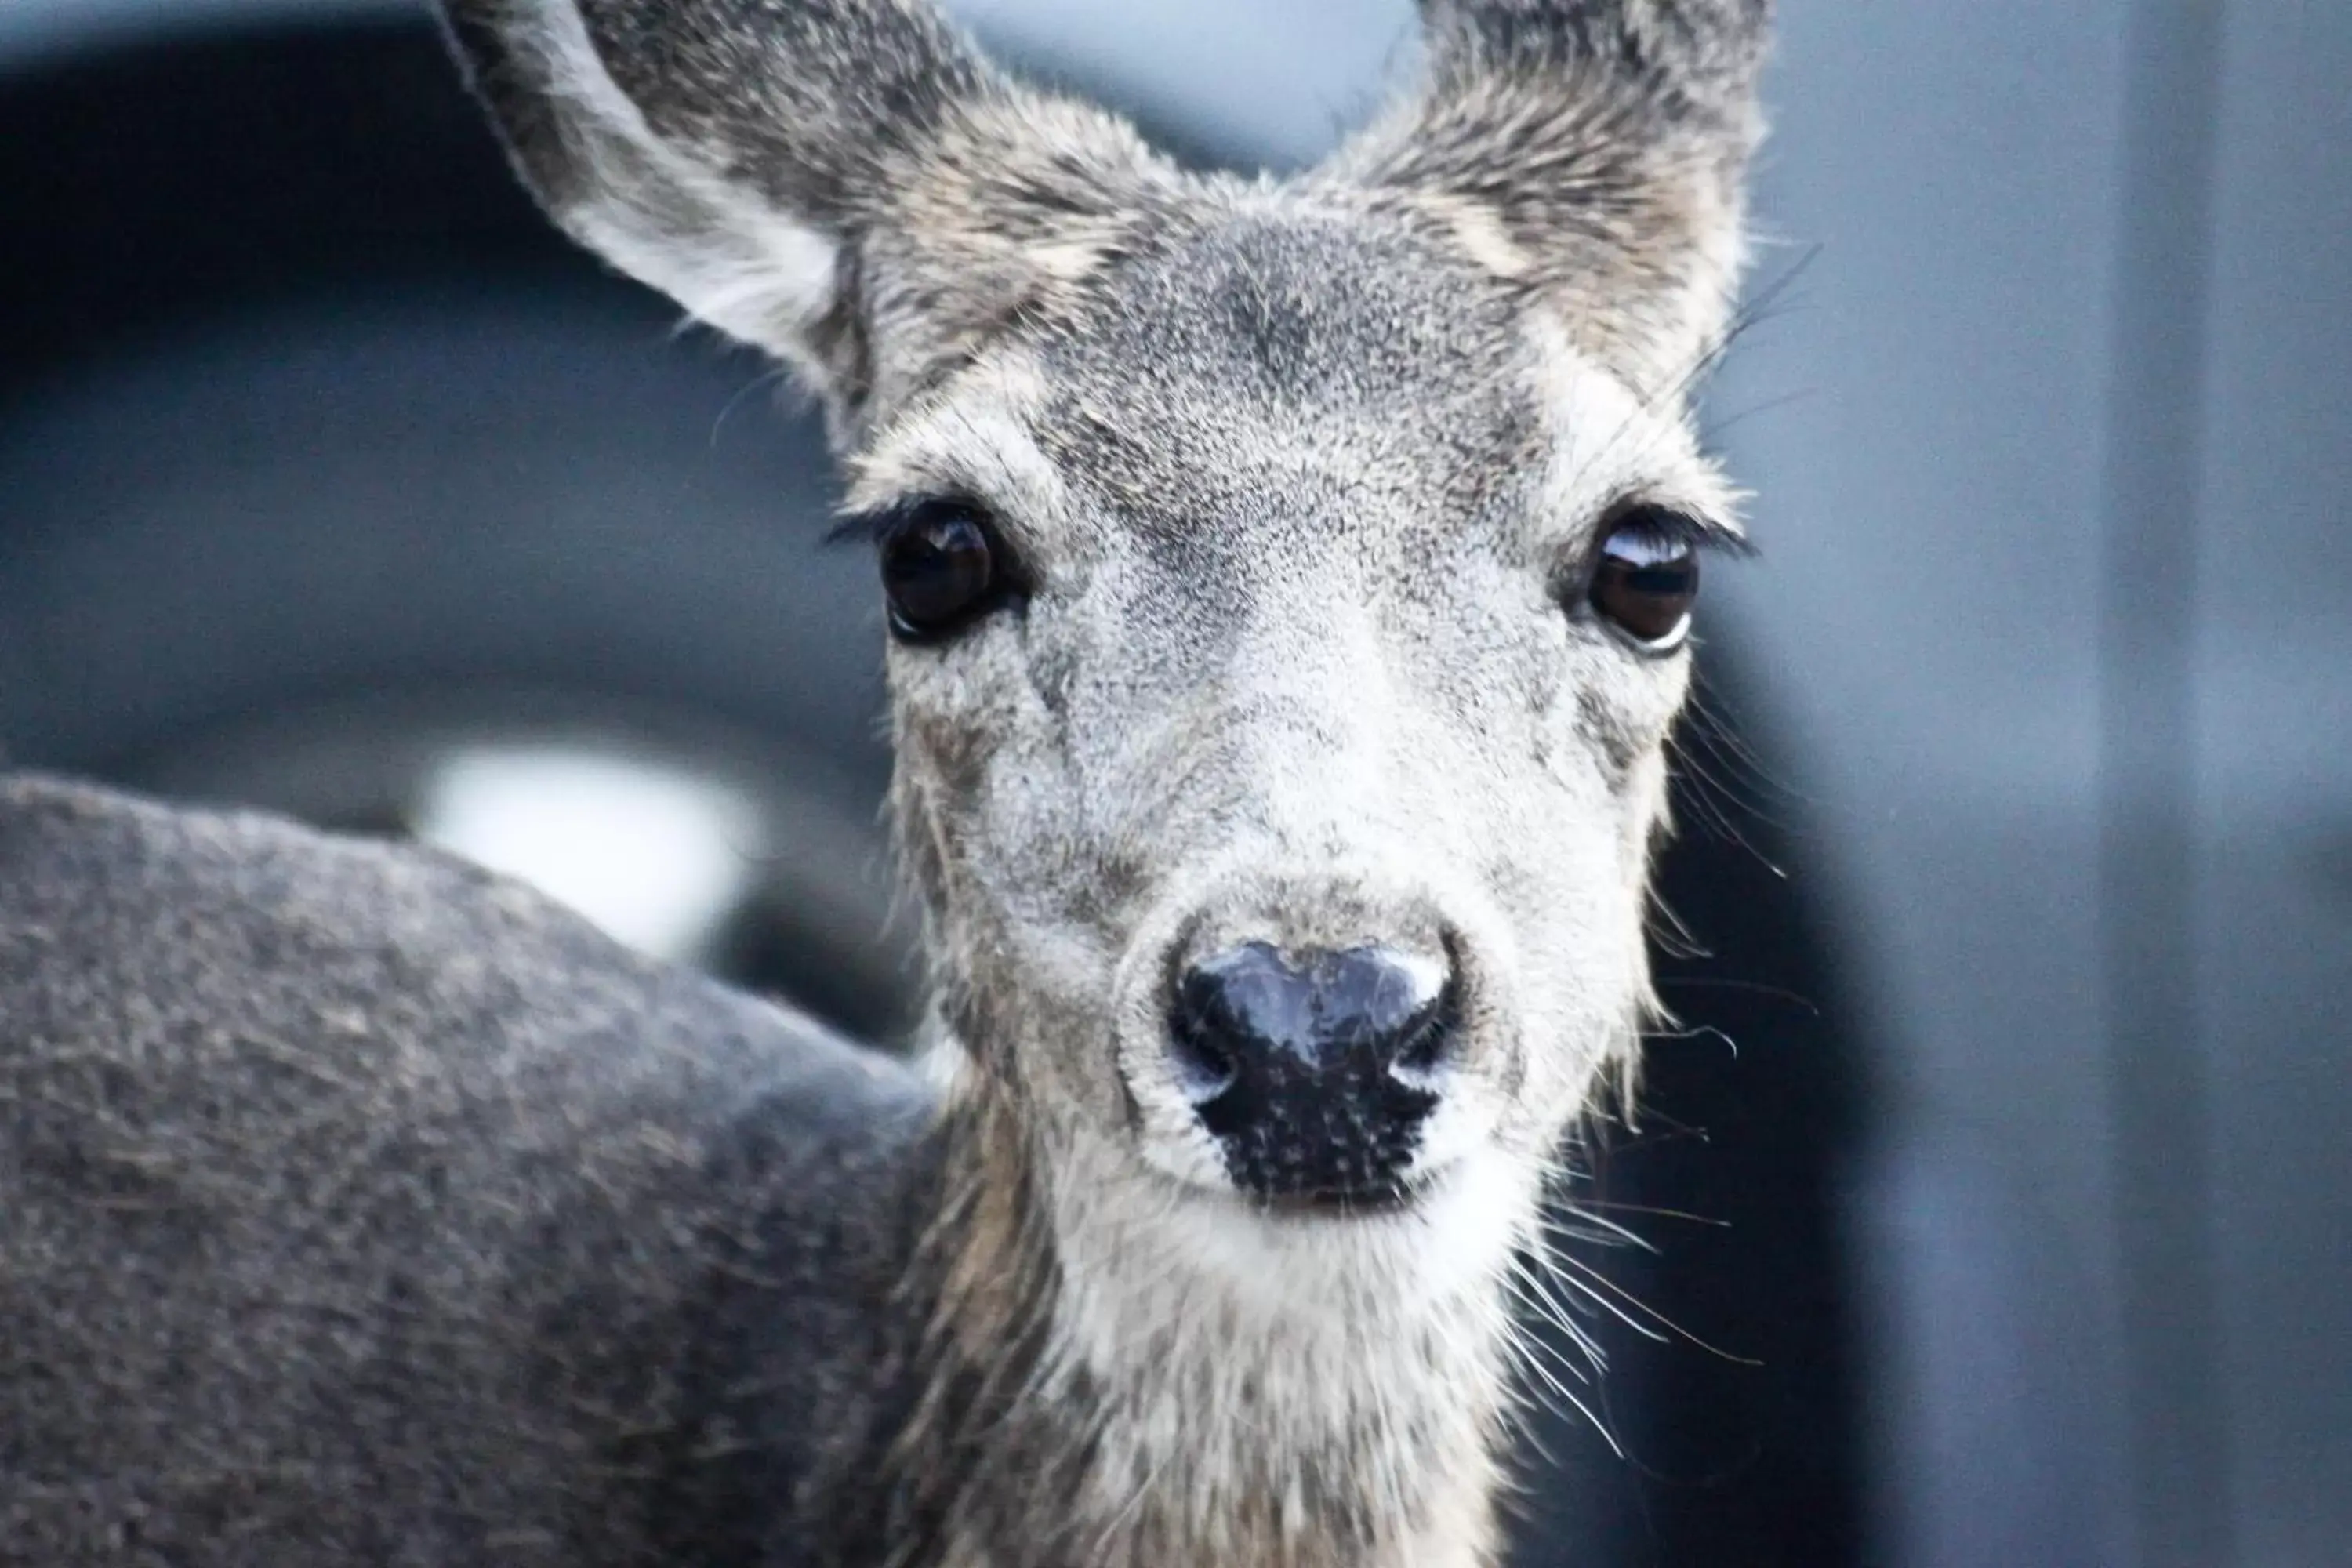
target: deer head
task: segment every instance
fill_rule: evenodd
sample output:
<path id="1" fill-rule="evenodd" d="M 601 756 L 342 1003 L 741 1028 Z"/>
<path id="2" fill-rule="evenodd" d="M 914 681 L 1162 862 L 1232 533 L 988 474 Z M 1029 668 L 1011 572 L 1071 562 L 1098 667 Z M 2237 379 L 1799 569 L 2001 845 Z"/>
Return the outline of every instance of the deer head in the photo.
<path id="1" fill-rule="evenodd" d="M 1768 0 L 1424 0 L 1426 82 L 1321 167 L 1279 182 L 1181 171 L 1100 110 L 1016 86 L 916 0 L 451 0 L 452 27 L 527 179 L 567 231 L 720 331 L 781 355 L 822 397 L 850 480 L 847 529 L 876 548 L 888 623 L 898 838 L 929 918 L 946 1051 L 971 1093 L 1003 1107 L 1074 1257 L 1110 1213 L 1151 1215 L 1152 1246 L 1251 1291 L 1267 1270 L 1349 1291 L 1374 1254 L 1397 1290 L 1443 1291 L 1500 1268 L 1564 1131 L 1633 1048 L 1651 1001 L 1643 937 L 1650 852 L 1665 819 L 1665 742 L 1687 689 L 1700 552 L 1740 540 L 1731 493 L 1694 437 L 1685 393 L 1726 326 Z"/>

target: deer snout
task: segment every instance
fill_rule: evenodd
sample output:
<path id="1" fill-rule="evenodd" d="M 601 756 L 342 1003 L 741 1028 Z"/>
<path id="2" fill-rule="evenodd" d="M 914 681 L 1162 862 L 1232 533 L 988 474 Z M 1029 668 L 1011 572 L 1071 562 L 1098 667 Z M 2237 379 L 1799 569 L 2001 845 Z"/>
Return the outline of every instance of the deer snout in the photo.
<path id="1" fill-rule="evenodd" d="M 1169 1047 L 1177 1080 L 1202 1124 L 1218 1142 L 1235 1185 L 1257 1196 L 1326 1202 L 1375 1202 L 1400 1197 L 1426 1120 L 1440 1101 L 1440 1072 L 1452 1053 L 1459 1013 L 1452 961 L 1376 945 L 1287 952 L 1264 942 L 1248 942 L 1201 958 L 1177 976 L 1170 1004 Z"/>

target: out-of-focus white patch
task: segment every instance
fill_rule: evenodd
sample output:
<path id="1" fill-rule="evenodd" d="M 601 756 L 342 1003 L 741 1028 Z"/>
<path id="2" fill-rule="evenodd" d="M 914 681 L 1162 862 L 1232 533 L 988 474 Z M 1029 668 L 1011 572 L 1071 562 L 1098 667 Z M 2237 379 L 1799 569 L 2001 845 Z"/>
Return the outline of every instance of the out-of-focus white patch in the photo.
<path id="1" fill-rule="evenodd" d="M 702 954 L 729 912 L 746 896 L 764 846 L 760 815 L 751 803 L 724 785 L 679 769 L 585 748 L 482 748 L 452 752 L 425 779 L 414 826 L 417 837 L 534 886 L 584 915 L 623 942 L 667 960 L 692 963 Z"/>

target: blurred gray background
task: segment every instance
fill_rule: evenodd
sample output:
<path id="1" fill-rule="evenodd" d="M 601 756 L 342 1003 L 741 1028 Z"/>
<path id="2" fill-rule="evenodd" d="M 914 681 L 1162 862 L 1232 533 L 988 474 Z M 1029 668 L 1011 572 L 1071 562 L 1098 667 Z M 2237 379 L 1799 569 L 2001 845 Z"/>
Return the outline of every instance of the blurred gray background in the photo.
<path id="1" fill-rule="evenodd" d="M 2316 1568 L 2352 1562 L 2352 8 L 2336 0 L 1990 0 L 1944 6 L 1790 3 L 1769 91 L 1775 130 L 1759 174 L 1759 321 L 1707 395 L 1708 429 L 1750 487 L 1763 558 L 1710 578 L 1709 714 L 1684 751 L 1688 834 L 1666 877 L 1716 955 L 1667 967 L 1669 999 L 1729 1037 L 1659 1042 L 1652 1116 L 1597 1174 L 1617 1199 L 1729 1223 L 1648 1226 L 1664 1256 L 1611 1260 L 1661 1310 L 1762 1367 L 1615 1335 L 1602 1416 L 1628 1457 L 1570 1423 L 1536 1435 L 1520 1562 Z M 882 1039 L 905 1025 L 906 970 L 876 830 L 879 628 L 866 561 L 814 548 L 832 486 L 814 428 L 767 374 L 562 247 L 516 194 L 415 5 L 402 0 L 0 0 L 0 743 L 11 760 L 438 839 L 545 882 L 640 943 L 795 998 Z M 1118 102 L 1190 161 L 1281 167 L 1312 160 L 1412 68 L 1408 0 L 955 0 L 950 8 L 1025 68 Z"/>

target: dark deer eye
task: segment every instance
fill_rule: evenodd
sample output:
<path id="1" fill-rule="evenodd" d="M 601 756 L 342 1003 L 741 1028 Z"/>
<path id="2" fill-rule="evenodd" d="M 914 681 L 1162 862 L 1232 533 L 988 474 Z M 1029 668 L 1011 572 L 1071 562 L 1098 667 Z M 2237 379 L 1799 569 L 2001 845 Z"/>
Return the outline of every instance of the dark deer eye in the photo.
<path id="1" fill-rule="evenodd" d="M 931 641 L 948 636 L 999 602 L 1006 586 L 1003 548 L 992 525 L 982 510 L 968 503 L 941 500 L 919 504 L 883 528 L 879 539 L 880 564 L 892 632 L 906 641 Z"/>
<path id="2" fill-rule="evenodd" d="M 1612 521 L 1601 541 L 1588 592 L 1589 602 L 1601 616 L 1643 647 L 1662 651 L 1678 642 L 1687 626 L 1699 585 L 1698 526 L 1677 513 L 1658 507 L 1643 506 L 1629 510 Z"/>

